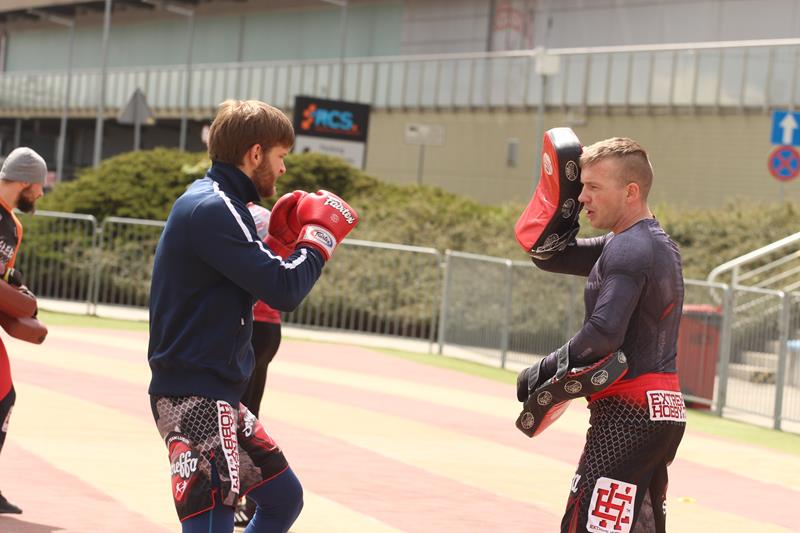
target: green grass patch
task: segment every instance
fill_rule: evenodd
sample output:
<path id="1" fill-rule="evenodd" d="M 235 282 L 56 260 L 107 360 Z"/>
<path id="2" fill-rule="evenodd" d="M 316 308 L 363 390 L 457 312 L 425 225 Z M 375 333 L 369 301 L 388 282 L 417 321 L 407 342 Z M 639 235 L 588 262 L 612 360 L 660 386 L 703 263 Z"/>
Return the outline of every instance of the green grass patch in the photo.
<path id="1" fill-rule="evenodd" d="M 747 423 L 721 418 L 706 411 L 691 409 L 687 410 L 688 426 L 691 430 L 734 441 L 744 444 L 748 444 L 767 448 L 798 456 L 800 456 L 800 435 L 752 425 Z"/>
<path id="2" fill-rule="evenodd" d="M 62 313 L 40 310 L 38 314 L 38 319 L 48 326 L 60 326 L 123 330 L 130 331 L 148 331 L 148 323 L 143 321 L 123 320 L 97 317 L 86 315 L 78 315 L 66 313 Z"/>
<path id="3" fill-rule="evenodd" d="M 369 348 L 387 354 L 427 365 L 461 372 L 503 383 L 512 384 L 516 383 L 517 372 L 489 366 L 480 363 L 458 359 L 440 355 L 416 353 L 393 349 L 379 348 Z"/>

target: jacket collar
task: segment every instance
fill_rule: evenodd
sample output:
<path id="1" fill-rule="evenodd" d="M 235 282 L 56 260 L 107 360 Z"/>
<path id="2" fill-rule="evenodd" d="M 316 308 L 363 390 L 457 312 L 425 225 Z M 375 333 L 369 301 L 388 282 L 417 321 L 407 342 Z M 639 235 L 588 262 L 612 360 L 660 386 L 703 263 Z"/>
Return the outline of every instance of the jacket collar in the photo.
<path id="1" fill-rule="evenodd" d="M 232 165 L 216 161 L 214 161 L 206 176 L 219 183 L 220 187 L 225 193 L 235 197 L 245 203 L 252 202 L 258 202 L 260 199 L 254 184 L 251 179 L 238 168 Z"/>

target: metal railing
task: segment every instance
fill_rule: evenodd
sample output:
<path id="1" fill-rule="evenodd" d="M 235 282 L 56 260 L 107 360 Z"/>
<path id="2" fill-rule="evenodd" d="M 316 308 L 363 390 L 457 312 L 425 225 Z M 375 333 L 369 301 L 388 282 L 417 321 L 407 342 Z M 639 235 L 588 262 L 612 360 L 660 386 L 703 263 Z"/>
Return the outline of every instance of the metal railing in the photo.
<path id="1" fill-rule="evenodd" d="M 138 87 L 145 93 L 150 106 L 159 117 L 177 116 L 188 111 L 197 119 L 212 116 L 218 104 L 226 98 L 257 98 L 291 110 L 296 95 L 335 98 L 365 103 L 383 109 L 414 109 L 530 108 L 542 105 L 565 108 L 631 109 L 670 108 L 750 109 L 765 110 L 775 106 L 795 106 L 800 99 L 797 77 L 800 58 L 800 39 L 767 40 L 585 48 L 539 49 L 506 52 L 397 56 L 315 60 L 295 60 L 209 64 L 131 67 L 109 68 L 104 80 L 99 69 L 76 69 L 72 71 L 16 71 L 0 73 L 0 112 L 5 114 L 40 115 L 61 113 L 68 76 L 72 80 L 68 108 L 74 114 L 93 115 L 105 81 L 105 112 L 113 117 Z M 187 75 L 189 96 L 185 97 Z"/>
<path id="2" fill-rule="evenodd" d="M 800 231 L 717 266 L 710 272 L 707 278 L 708 282 L 726 281 L 736 285 L 746 285 L 764 288 L 777 288 L 783 290 L 794 290 L 800 287 Z"/>
<path id="3" fill-rule="evenodd" d="M 301 326 L 352 331 L 424 340 L 431 349 L 438 340 L 440 353 L 451 344 L 493 358 L 499 367 L 528 365 L 565 343 L 579 328 L 583 318 L 582 277 L 550 275 L 533 267 L 530 262 L 451 251 L 440 254 L 436 249 L 349 239 L 343 242 L 307 300 L 295 311 L 284 315 L 285 322 Z M 697 280 L 686 280 L 685 302 L 678 344 L 678 367 L 686 399 L 722 415 L 742 413 L 768 418 L 779 429 L 784 421 L 800 422 L 800 338 L 794 338 L 800 324 L 800 293 Z M 26 237 L 16 266 L 27 275 L 29 285 L 39 296 L 87 303 L 86 314 L 95 314 L 97 304 L 142 307 L 148 306 L 153 254 L 165 222 L 112 217 L 98 224 L 92 216 L 40 211 L 36 216 L 23 215 Z"/>

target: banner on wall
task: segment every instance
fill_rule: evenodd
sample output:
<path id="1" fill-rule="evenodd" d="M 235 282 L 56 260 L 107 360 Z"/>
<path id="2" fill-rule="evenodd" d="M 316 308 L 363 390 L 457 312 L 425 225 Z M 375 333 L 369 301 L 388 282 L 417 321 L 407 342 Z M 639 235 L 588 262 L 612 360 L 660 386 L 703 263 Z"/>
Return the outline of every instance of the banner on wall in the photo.
<path id="1" fill-rule="evenodd" d="M 296 137 L 294 149 L 295 153 L 313 152 L 326 154 L 342 158 L 357 168 L 363 169 L 365 164 L 366 144 L 369 124 L 370 106 L 364 104 L 302 96 L 296 96 L 293 118 Z"/>

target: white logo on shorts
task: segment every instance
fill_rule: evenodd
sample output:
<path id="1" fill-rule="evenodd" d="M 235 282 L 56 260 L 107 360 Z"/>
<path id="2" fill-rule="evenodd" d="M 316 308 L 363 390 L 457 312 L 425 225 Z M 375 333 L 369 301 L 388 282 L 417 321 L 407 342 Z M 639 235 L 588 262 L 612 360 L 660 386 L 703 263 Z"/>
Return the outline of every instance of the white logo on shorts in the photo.
<path id="1" fill-rule="evenodd" d="M 581 475 L 576 473 L 573 478 L 571 484 L 571 492 L 576 493 L 578 489 L 578 485 L 580 481 L 581 477 Z"/>
<path id="2" fill-rule="evenodd" d="M 187 487 L 188 483 L 188 481 L 182 481 L 180 482 L 175 484 L 175 492 L 174 496 L 176 500 L 181 500 Z"/>
<path id="3" fill-rule="evenodd" d="M 605 477 L 601 477 L 596 482 L 588 512 L 588 517 L 586 528 L 589 532 L 604 533 L 629 533 L 631 530 L 634 511 L 634 505 L 637 487 L 635 485 Z"/>
<path id="4" fill-rule="evenodd" d="M 646 392 L 648 403 L 650 420 L 655 421 L 669 421 L 686 422 L 686 410 L 683 398 L 680 392 L 675 391 L 657 390 Z"/>
<path id="5" fill-rule="evenodd" d="M 221 440 L 221 444 L 228 466 L 231 483 L 231 492 L 240 493 L 240 465 L 238 449 L 237 430 L 237 413 L 228 402 L 217 400 L 219 430 Z"/>
<path id="6" fill-rule="evenodd" d="M 186 451 L 180 454 L 171 466 L 171 475 L 177 475 L 183 479 L 187 479 L 197 470 L 198 458 L 193 456 L 192 450 Z"/>

